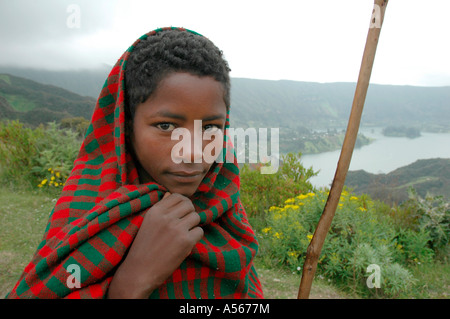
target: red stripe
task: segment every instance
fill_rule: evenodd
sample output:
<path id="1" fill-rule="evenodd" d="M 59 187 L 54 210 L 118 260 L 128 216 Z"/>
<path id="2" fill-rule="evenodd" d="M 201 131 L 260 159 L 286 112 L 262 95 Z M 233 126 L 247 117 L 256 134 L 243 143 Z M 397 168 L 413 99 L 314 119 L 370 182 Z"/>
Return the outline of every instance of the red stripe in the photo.
<path id="1" fill-rule="evenodd" d="M 120 254 L 116 252 L 113 248 L 110 248 L 105 255 L 105 257 L 112 265 L 116 265 L 120 262 L 122 258 Z"/>

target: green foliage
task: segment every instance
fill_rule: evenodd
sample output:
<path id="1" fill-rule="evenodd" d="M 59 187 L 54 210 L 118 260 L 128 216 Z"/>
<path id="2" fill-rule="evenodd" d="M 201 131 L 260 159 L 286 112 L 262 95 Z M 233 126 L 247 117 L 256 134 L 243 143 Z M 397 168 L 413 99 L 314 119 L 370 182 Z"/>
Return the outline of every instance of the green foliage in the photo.
<path id="1" fill-rule="evenodd" d="M 450 203 L 446 202 L 442 196 L 430 196 L 428 195 L 424 198 L 418 195 L 417 191 L 410 187 L 408 191 L 409 196 L 409 200 L 399 207 L 400 209 L 409 211 L 412 216 L 410 218 L 414 219 L 413 229 L 417 232 L 429 233 L 429 241 L 430 247 L 436 250 L 442 249 L 448 245 L 450 237 Z"/>
<path id="2" fill-rule="evenodd" d="M 60 121 L 61 125 L 61 128 L 65 128 L 70 129 L 73 131 L 77 132 L 80 137 L 84 137 L 89 126 L 90 122 L 90 121 L 83 117 L 70 117 L 68 118 L 64 118 Z"/>
<path id="3" fill-rule="evenodd" d="M 1 176 L 2 180 L 15 184 L 30 183 L 35 186 L 44 187 L 58 187 L 63 185 L 73 166 L 73 162 L 80 148 L 81 142 L 78 138 L 78 134 L 69 129 L 61 129 L 59 125 L 53 122 L 44 127 L 42 125 L 34 129 L 24 127 L 23 124 L 17 121 L 9 121 L 11 122 L 0 123 L 0 156 Z"/>
<path id="4" fill-rule="evenodd" d="M 406 262 L 413 262 L 418 263 L 425 262 L 429 262 L 433 259 L 434 255 L 434 251 L 428 245 L 431 239 L 429 231 L 421 231 L 417 232 L 410 229 L 404 229 L 400 228 L 397 240 L 398 242 L 398 249 L 402 252 L 401 256 L 403 257 Z"/>
<path id="5" fill-rule="evenodd" d="M 374 295 L 379 296 L 394 297 L 412 287 L 415 281 L 406 265 L 410 263 L 426 262 L 431 260 L 433 256 L 433 251 L 427 247 L 429 237 L 427 232 L 416 232 L 411 230 L 398 228 L 390 216 L 377 211 L 378 205 L 370 199 L 367 195 L 357 196 L 344 190 L 341 196 L 334 219 L 321 252 L 318 264 L 318 272 L 338 284 L 348 286 L 360 294 L 369 296 Z M 266 227 L 259 231 L 262 245 L 265 246 L 264 255 L 280 264 L 289 267 L 292 271 L 300 273 L 305 260 L 307 248 L 315 230 L 328 196 L 326 191 L 318 191 L 314 193 L 302 194 L 286 200 L 283 205 L 270 207 L 269 212 L 266 216 Z M 367 288 L 366 281 L 368 276 L 367 267 L 372 264 L 378 264 L 381 270 L 381 288 L 372 290 Z"/>
<path id="6" fill-rule="evenodd" d="M 32 167 L 31 171 L 35 177 L 41 180 L 39 187 L 57 187 L 62 186 L 72 169 L 74 161 L 79 150 L 81 144 L 78 138 L 78 133 L 68 129 L 61 129 L 59 124 L 53 123 L 49 123 L 45 131 L 45 138 L 39 140 L 37 145 L 40 150 L 40 156 L 36 158 L 36 165 Z M 46 180 L 49 182 L 44 182 Z"/>
<path id="7" fill-rule="evenodd" d="M 313 190 L 313 186 L 308 180 L 317 174 L 312 168 L 306 169 L 301 163 L 301 153 L 295 154 L 290 153 L 282 157 L 279 169 L 275 174 L 261 174 L 261 166 L 251 168 L 247 163 L 242 167 L 240 172 L 241 184 L 241 199 L 246 211 L 249 216 L 264 215 L 265 211 L 271 206 L 283 203 L 285 198 L 295 196 Z"/>
<path id="8" fill-rule="evenodd" d="M 18 121 L 12 121 L 10 122 L 0 122 L 0 165 L 2 168 L 2 177 L 7 180 L 26 179 L 30 177 L 29 170 L 36 164 L 36 160 L 39 156 L 38 141 L 45 137 L 44 130 L 40 128 L 34 130 L 30 128 L 26 128 L 23 124 Z"/>
<path id="9" fill-rule="evenodd" d="M 396 297 L 402 292 L 406 292 L 414 285 L 416 281 L 410 271 L 396 262 L 393 262 L 392 252 L 386 244 L 375 248 L 369 244 L 364 243 L 358 245 L 355 250 L 354 255 L 353 266 L 355 271 L 354 276 L 355 283 L 359 283 L 359 290 L 365 292 L 371 296 L 381 297 L 384 295 L 390 297 Z M 362 287 L 367 286 L 367 281 L 371 279 L 367 277 L 368 273 L 367 270 L 369 265 L 380 265 L 380 285 L 378 289 L 371 288 L 362 290 Z M 354 286 L 353 289 L 358 290 L 358 287 Z"/>

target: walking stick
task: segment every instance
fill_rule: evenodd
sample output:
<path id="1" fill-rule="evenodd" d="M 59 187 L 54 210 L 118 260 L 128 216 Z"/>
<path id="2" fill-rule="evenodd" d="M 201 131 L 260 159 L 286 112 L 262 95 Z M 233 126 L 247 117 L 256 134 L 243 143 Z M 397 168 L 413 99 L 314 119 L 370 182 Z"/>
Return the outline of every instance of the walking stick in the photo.
<path id="1" fill-rule="evenodd" d="M 375 0 L 374 6 L 364 52 L 358 80 L 348 124 L 341 152 L 336 171 L 326 204 L 311 241 L 308 247 L 298 294 L 298 299 L 308 299 L 312 283 L 323 244 L 332 222 L 341 194 L 350 163 L 359 128 L 363 108 L 369 84 L 378 41 L 388 0 Z"/>

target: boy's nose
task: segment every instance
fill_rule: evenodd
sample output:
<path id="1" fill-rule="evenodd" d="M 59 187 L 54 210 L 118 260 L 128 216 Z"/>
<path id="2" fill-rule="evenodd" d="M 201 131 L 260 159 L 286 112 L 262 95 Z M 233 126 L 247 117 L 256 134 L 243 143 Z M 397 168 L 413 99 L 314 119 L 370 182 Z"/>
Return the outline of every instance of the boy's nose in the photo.
<path id="1" fill-rule="evenodd" d="M 202 163 L 203 157 L 203 142 L 202 131 L 195 128 L 191 129 L 183 128 L 178 128 L 176 133 L 172 135 L 172 140 L 180 140 L 180 136 L 182 136 L 182 140 L 177 143 L 173 146 L 171 154 L 172 160 L 176 163 Z"/>
<path id="2" fill-rule="evenodd" d="M 194 131 L 190 131 L 191 139 L 190 147 L 186 147 L 182 155 L 182 159 L 184 162 L 191 163 L 202 163 L 203 144 L 201 132 L 200 130 L 200 134 L 196 133 L 194 129 Z"/>

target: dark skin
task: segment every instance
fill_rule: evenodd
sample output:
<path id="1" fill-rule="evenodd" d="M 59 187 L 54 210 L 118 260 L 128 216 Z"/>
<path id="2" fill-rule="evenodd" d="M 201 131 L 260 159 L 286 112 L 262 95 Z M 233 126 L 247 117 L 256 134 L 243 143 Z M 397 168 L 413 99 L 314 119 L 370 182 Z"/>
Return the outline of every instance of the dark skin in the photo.
<path id="1" fill-rule="evenodd" d="M 156 182 L 164 186 L 169 190 L 162 199 L 148 210 L 126 257 L 117 269 L 108 291 L 108 298 L 148 298 L 180 265 L 190 253 L 195 245 L 204 235 L 203 229 L 198 226 L 200 219 L 190 198 L 195 192 L 212 164 L 207 162 L 195 163 L 193 159 L 199 157 L 209 141 L 203 141 L 200 148 L 195 149 L 193 140 L 191 149 L 179 155 L 186 161 L 176 164 L 170 150 L 179 142 L 171 139 L 171 133 L 177 127 L 186 128 L 194 138 L 194 120 L 202 120 L 203 132 L 209 132 L 224 129 L 227 109 L 223 97 L 224 92 L 221 83 L 210 77 L 200 77 L 186 73 L 171 73 L 162 80 L 157 89 L 148 100 L 137 106 L 133 124 L 131 141 L 135 155 L 139 163 L 138 170 L 141 182 Z M 190 163 L 185 162 L 190 158 Z"/>

